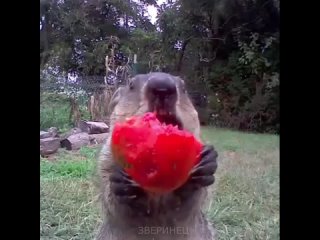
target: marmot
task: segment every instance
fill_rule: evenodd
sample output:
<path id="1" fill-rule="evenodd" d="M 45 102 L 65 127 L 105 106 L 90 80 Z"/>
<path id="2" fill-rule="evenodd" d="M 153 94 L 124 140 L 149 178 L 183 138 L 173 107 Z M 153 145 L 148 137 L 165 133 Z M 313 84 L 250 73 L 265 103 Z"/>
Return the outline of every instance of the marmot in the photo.
<path id="1" fill-rule="evenodd" d="M 196 138 L 200 139 L 200 125 L 197 113 L 187 93 L 184 81 L 180 78 L 166 73 L 154 72 L 154 73 L 135 75 L 127 86 L 120 87 L 114 94 L 110 103 L 112 110 L 110 118 L 110 135 L 103 147 L 98 162 L 98 171 L 100 187 L 100 195 L 103 207 L 103 223 L 96 238 L 98 240 L 195 240 L 215 240 L 215 231 L 205 218 L 201 208 L 207 195 L 206 187 L 214 183 L 214 174 L 217 168 L 217 153 L 212 145 L 205 145 L 202 151 L 200 163 L 194 167 L 187 182 L 181 187 L 168 195 L 150 199 L 148 195 L 121 169 L 114 163 L 110 149 L 111 135 L 115 122 L 131 116 L 156 111 L 161 122 L 174 124 L 193 133 Z"/>

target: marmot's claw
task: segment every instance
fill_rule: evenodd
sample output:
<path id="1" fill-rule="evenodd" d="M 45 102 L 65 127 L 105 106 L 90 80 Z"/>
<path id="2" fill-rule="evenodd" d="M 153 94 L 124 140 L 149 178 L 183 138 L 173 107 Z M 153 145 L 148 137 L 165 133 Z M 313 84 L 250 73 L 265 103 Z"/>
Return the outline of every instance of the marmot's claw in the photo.
<path id="1" fill-rule="evenodd" d="M 199 163 L 195 166 L 193 168 L 190 174 L 190 176 L 187 182 L 181 187 L 175 191 L 178 194 L 180 194 L 188 196 L 190 193 L 190 191 L 194 191 L 202 187 L 206 187 L 213 184 L 215 180 L 215 179 L 214 175 L 217 169 L 217 158 L 218 154 L 217 153 L 212 145 L 205 145 L 200 155 L 200 159 Z"/>
<path id="2" fill-rule="evenodd" d="M 136 205 L 135 202 L 139 199 L 145 196 L 146 196 L 146 194 L 143 189 L 139 187 L 139 186 L 135 181 L 131 179 L 131 177 L 120 168 L 115 168 L 115 170 L 110 177 L 111 187 L 111 192 L 117 196 L 119 200 L 120 203 L 125 204 L 132 205 Z"/>

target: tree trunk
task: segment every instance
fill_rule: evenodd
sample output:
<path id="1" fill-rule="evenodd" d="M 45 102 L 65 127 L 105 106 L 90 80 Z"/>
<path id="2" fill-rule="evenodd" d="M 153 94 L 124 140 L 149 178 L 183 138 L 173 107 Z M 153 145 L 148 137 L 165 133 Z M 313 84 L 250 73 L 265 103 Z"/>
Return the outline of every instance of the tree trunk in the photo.
<path id="1" fill-rule="evenodd" d="M 102 121 L 106 120 L 106 119 L 109 114 L 109 110 L 108 106 L 114 91 L 113 88 L 105 88 L 101 94 L 97 92 L 92 95 L 88 103 L 88 107 L 90 114 L 90 120 L 93 121 Z"/>
<path id="2" fill-rule="evenodd" d="M 89 135 L 86 133 L 80 133 L 72 135 L 67 138 L 62 140 L 61 143 L 61 147 L 65 148 L 68 150 L 77 150 L 84 146 L 86 146 L 90 144 L 90 142 Z"/>
<path id="3" fill-rule="evenodd" d="M 79 119 L 80 121 L 81 115 L 79 109 L 79 107 L 75 99 L 71 97 L 70 100 L 70 107 L 71 105 L 70 114 L 70 121 L 75 125 L 73 126 L 77 126 Z"/>
<path id="4" fill-rule="evenodd" d="M 52 138 L 58 137 L 58 129 L 54 127 L 52 127 L 47 130 L 49 131 L 40 131 L 40 139 L 46 139 L 44 138 L 54 137 Z"/>
<path id="5" fill-rule="evenodd" d="M 74 135 L 82 132 L 83 131 L 79 128 L 73 128 L 70 130 L 61 137 L 63 139 L 65 139 L 71 136 L 72 135 Z"/>
<path id="6" fill-rule="evenodd" d="M 83 131 L 81 132 L 85 132 L 89 134 L 94 134 L 107 133 L 109 129 L 109 127 L 103 122 L 85 121 L 79 121 L 78 127 Z"/>
<path id="7" fill-rule="evenodd" d="M 59 138 L 55 138 L 49 137 L 50 138 L 40 139 L 40 155 L 44 157 L 54 153 L 59 149 L 60 145 L 60 140 Z"/>
<path id="8" fill-rule="evenodd" d="M 182 67 L 183 59 L 186 47 L 190 41 L 191 39 L 192 38 L 187 38 L 189 39 L 185 40 L 182 46 L 181 53 L 179 57 L 178 64 L 177 63 L 177 68 L 176 68 L 178 73 L 180 73 Z"/>
<path id="9" fill-rule="evenodd" d="M 51 137 L 51 133 L 44 131 L 40 131 L 40 139 L 43 139 Z"/>
<path id="10" fill-rule="evenodd" d="M 90 143 L 93 144 L 100 144 L 104 142 L 107 138 L 109 134 L 110 133 L 103 133 L 99 134 L 93 134 L 89 135 Z"/>
<path id="11" fill-rule="evenodd" d="M 102 98 L 100 93 L 96 92 L 90 97 L 90 99 L 89 104 L 91 120 L 94 121 L 101 120 L 101 105 L 102 103 L 101 98 Z"/>
<path id="12" fill-rule="evenodd" d="M 94 96 L 90 96 L 90 98 L 88 102 L 88 109 L 90 116 L 90 120 L 93 120 L 94 118 L 94 102 L 95 104 L 94 100 Z"/>

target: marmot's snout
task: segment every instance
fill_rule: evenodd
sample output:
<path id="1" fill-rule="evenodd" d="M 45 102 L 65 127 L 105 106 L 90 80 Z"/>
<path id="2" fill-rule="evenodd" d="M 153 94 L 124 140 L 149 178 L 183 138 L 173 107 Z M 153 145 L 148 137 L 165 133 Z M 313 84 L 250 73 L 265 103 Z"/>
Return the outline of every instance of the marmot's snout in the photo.
<path id="1" fill-rule="evenodd" d="M 169 124 L 177 125 L 179 128 L 183 128 L 182 123 L 176 113 L 176 106 L 178 95 L 177 85 L 175 80 L 169 76 L 167 77 L 155 75 L 150 77 L 147 81 L 145 89 L 146 89 L 146 95 L 148 103 L 148 111 L 157 113 L 157 118 L 162 122 Z"/>

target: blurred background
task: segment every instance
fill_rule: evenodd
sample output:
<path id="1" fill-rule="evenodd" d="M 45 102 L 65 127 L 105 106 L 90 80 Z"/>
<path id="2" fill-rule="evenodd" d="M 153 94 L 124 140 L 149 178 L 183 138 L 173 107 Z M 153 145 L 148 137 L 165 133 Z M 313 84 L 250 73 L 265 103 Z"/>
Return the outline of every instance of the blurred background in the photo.
<path id="1" fill-rule="evenodd" d="M 251 0 L 179 0 L 173 1 L 155 0 L 40 0 L 40 45 L 41 115 L 40 128 L 44 129 L 54 126 L 61 129 L 75 126 L 80 119 L 109 121 L 106 106 L 111 95 L 119 85 L 126 84 L 128 78 L 133 75 L 153 71 L 162 71 L 182 76 L 187 82 L 190 94 L 199 112 L 201 124 L 249 131 L 279 133 L 279 0 Z M 89 107 L 94 100 L 94 109 Z"/>

